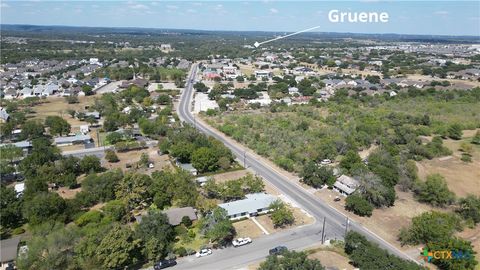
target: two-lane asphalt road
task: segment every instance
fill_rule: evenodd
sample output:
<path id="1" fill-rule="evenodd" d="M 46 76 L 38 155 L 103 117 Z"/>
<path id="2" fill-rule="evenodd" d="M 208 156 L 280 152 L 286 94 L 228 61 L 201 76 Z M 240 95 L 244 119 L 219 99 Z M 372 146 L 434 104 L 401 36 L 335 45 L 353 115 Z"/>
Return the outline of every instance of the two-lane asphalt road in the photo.
<path id="1" fill-rule="evenodd" d="M 221 141 L 230 149 L 239 161 L 243 162 L 244 156 L 246 165 L 274 186 L 284 195 L 295 202 L 317 220 L 314 224 L 290 230 L 285 232 L 262 237 L 256 240 L 250 245 L 236 249 L 228 248 L 218 251 L 214 251 L 213 255 L 198 259 L 191 257 L 179 261 L 179 267 L 183 269 L 235 269 L 261 259 L 268 255 L 268 249 L 282 244 L 292 249 L 301 249 L 311 245 L 319 244 L 321 240 L 321 234 L 323 219 L 326 218 L 325 234 L 327 239 L 343 238 L 345 231 L 346 216 L 328 205 L 302 187 L 297 182 L 288 179 L 269 165 L 245 151 L 241 146 L 226 139 L 212 128 L 195 119 L 191 112 L 191 102 L 193 95 L 193 82 L 196 76 L 197 65 L 193 64 L 188 78 L 185 89 L 182 93 L 177 112 L 181 120 L 193 125 L 200 131 Z M 411 259 L 405 254 L 362 226 L 354 222 L 349 222 L 348 229 L 358 231 L 393 254 L 407 259 Z"/>

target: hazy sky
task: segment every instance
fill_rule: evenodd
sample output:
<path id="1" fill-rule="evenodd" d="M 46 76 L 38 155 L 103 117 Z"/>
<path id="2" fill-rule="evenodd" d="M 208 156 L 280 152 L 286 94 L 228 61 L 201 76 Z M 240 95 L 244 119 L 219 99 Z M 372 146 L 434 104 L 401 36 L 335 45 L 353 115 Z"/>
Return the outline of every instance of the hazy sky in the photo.
<path id="1" fill-rule="evenodd" d="M 77 26 L 138 27 L 214 30 L 246 30 L 295 31 L 316 26 L 322 26 L 316 31 L 330 32 L 379 33 L 450 35 L 480 35 L 480 1 L 402 1 L 398 0 L 384 1 L 369 0 L 357 1 L 37 1 L 15 1 L 1 0 L 1 23 L 8 24 L 63 25 Z M 348 12 L 389 12 L 389 23 L 333 23 L 328 20 L 328 12 L 333 9 Z"/>

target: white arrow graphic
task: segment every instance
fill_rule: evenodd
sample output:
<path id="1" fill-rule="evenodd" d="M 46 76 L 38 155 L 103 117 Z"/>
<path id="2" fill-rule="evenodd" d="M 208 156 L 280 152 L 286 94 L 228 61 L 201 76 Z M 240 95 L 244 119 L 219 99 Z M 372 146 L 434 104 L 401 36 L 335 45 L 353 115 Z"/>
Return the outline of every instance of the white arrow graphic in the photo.
<path id="1" fill-rule="evenodd" d="M 295 35 L 305 32 L 307 32 L 318 28 L 321 26 L 316 26 L 311 28 L 310 28 L 296 32 L 283 36 L 277 37 L 276 38 L 261 42 L 258 42 L 258 41 L 254 43 L 254 45 L 257 49 L 260 45 L 267 43 L 281 39 L 289 37 Z"/>

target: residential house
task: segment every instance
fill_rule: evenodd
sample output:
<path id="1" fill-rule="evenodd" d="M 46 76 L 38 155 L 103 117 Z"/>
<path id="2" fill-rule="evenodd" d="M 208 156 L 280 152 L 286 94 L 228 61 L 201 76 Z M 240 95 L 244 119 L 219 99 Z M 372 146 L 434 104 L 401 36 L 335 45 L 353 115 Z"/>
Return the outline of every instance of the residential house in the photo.
<path id="1" fill-rule="evenodd" d="M 239 219 L 252 216 L 256 216 L 260 214 L 266 213 L 270 211 L 270 206 L 277 198 L 273 195 L 262 193 L 256 193 L 252 194 L 247 194 L 245 199 L 230 202 L 217 205 L 226 210 L 228 218 L 232 220 Z"/>
<path id="2" fill-rule="evenodd" d="M 187 217 L 192 221 L 198 220 L 197 219 L 197 217 L 195 209 L 191 207 L 184 207 L 180 208 L 174 208 L 163 211 L 163 212 L 168 218 L 169 224 L 173 226 L 177 226 L 177 225 L 181 224 L 183 217 Z"/>
<path id="3" fill-rule="evenodd" d="M 7 112 L 5 108 L 1 107 L 0 108 L 0 122 L 6 122 L 8 121 L 10 117 L 8 112 Z"/>
<path id="4" fill-rule="evenodd" d="M 198 170 L 194 168 L 192 164 L 190 163 L 180 163 L 178 160 L 176 163 L 179 167 L 188 172 L 192 175 L 196 175 L 198 174 Z"/>
<path id="5" fill-rule="evenodd" d="M 18 249 L 21 237 L 15 237 L 13 238 L 5 239 L 0 241 L 0 269 L 15 269 L 14 267 L 18 254 Z"/>
<path id="6" fill-rule="evenodd" d="M 341 176 L 337 178 L 336 182 L 334 184 L 334 189 L 341 193 L 342 194 L 346 195 L 350 195 L 358 188 L 359 184 L 358 180 L 355 179 L 346 175 L 341 175 Z"/>
<path id="7" fill-rule="evenodd" d="M 90 135 L 82 135 L 69 136 L 59 137 L 54 138 L 54 144 L 58 146 L 63 146 L 77 144 L 84 144 L 89 143 L 93 140 L 92 139 Z"/>
<path id="8" fill-rule="evenodd" d="M 255 72 L 254 73 L 256 78 L 262 78 L 260 79 L 266 78 L 270 78 L 272 76 L 272 72 L 267 70 L 255 70 Z"/>

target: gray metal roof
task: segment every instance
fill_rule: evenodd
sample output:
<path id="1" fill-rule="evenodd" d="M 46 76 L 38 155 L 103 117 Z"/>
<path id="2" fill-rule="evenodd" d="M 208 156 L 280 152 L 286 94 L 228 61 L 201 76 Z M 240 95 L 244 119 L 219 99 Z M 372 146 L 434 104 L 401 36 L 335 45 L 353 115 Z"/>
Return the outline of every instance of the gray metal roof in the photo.
<path id="1" fill-rule="evenodd" d="M 257 210 L 267 208 L 276 200 L 276 197 L 272 195 L 263 193 L 256 193 L 252 194 L 247 194 L 245 199 L 235 201 L 227 203 L 219 204 L 219 207 L 223 208 L 228 212 L 228 216 L 232 216 L 236 214 L 240 214 L 245 212 L 250 213 L 257 213 Z"/>
<path id="2" fill-rule="evenodd" d="M 184 216 L 188 216 L 192 221 L 197 219 L 197 216 L 194 209 L 191 207 L 184 207 L 182 208 L 174 208 L 163 211 L 167 216 L 169 220 L 169 224 L 175 226 L 180 224 Z"/>
<path id="3" fill-rule="evenodd" d="M 9 145 L 13 145 L 20 148 L 28 148 L 32 146 L 31 142 L 29 141 L 21 141 L 17 142 L 11 143 L 0 144 L 0 147 L 3 147 Z"/>
<path id="4" fill-rule="evenodd" d="M 90 135 L 74 135 L 76 136 L 60 137 L 54 138 L 54 142 L 55 144 L 70 143 L 87 141 L 91 140 L 91 139 Z"/>
<path id="5" fill-rule="evenodd" d="M 16 237 L 14 238 L 6 239 L 0 241 L 0 251 L 1 249 L 0 256 L 0 260 L 2 263 L 16 260 L 18 251 L 18 246 L 20 241 L 20 237 Z"/>

